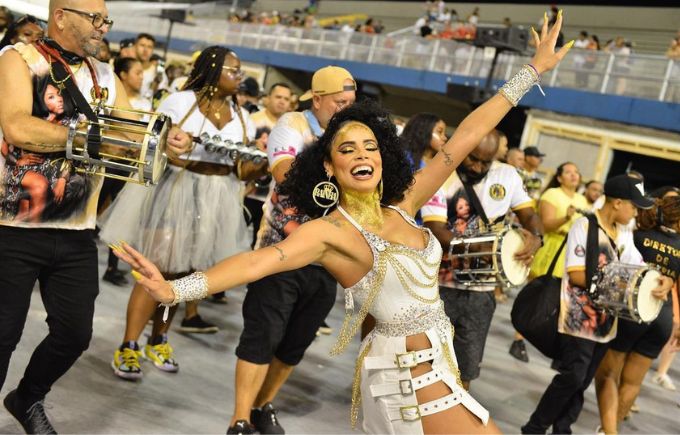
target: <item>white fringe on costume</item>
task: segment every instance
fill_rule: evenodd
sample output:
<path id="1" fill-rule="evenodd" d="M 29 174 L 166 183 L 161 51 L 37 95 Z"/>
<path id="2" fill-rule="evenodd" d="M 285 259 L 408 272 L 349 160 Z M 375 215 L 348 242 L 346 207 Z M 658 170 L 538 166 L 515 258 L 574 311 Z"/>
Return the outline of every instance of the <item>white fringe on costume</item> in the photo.
<path id="1" fill-rule="evenodd" d="M 201 175 L 169 165 L 157 186 L 146 187 L 130 183 L 125 186 L 116 199 L 100 218 L 100 238 L 108 243 L 115 243 L 123 239 L 155 263 L 162 272 L 171 274 L 206 269 L 228 256 L 250 249 L 249 243 L 252 237 L 246 227 L 241 204 L 242 183 L 234 176 Z"/>

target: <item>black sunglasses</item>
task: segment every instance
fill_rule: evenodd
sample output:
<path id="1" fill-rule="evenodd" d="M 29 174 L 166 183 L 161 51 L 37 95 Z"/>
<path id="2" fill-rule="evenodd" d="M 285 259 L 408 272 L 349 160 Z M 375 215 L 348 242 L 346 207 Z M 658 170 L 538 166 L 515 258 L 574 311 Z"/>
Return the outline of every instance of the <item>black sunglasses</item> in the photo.
<path id="1" fill-rule="evenodd" d="M 69 8 L 62 8 L 62 10 L 75 13 L 84 16 L 86 16 L 92 19 L 92 24 L 95 29 L 99 29 L 105 25 L 107 25 L 110 31 L 111 27 L 112 28 L 114 21 L 108 18 L 104 18 L 101 14 L 97 13 L 92 13 L 78 10 Z"/>

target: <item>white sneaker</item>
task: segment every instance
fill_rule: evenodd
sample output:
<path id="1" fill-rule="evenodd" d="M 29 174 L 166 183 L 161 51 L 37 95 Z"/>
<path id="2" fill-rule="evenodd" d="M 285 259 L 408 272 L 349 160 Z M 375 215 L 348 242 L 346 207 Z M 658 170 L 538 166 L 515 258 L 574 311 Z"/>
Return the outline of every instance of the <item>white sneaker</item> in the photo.
<path id="1" fill-rule="evenodd" d="M 604 431 L 602 430 L 602 426 L 600 425 L 598 425 L 595 432 L 595 435 L 606 435 Z"/>
<path id="2" fill-rule="evenodd" d="M 667 374 L 662 374 L 664 375 L 655 375 L 652 379 L 653 382 L 668 390 L 672 391 L 676 391 L 676 388 L 674 384 L 670 378 Z"/>

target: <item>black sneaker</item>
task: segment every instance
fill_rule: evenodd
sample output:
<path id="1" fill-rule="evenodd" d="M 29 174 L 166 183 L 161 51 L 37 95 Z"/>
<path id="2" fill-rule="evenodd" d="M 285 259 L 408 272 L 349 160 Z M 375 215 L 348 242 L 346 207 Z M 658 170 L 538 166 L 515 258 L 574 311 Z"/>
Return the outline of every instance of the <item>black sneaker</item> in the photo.
<path id="1" fill-rule="evenodd" d="M 16 390 L 12 390 L 4 399 L 4 406 L 22 426 L 27 434 L 55 434 L 57 433 L 51 424 L 44 410 L 44 401 L 38 401 L 34 403 L 26 410 L 20 408 L 19 401 L 17 395 Z"/>
<path id="2" fill-rule="evenodd" d="M 279 423 L 276 415 L 278 411 L 271 402 L 267 402 L 262 408 L 252 408 L 250 419 L 258 432 L 262 434 L 286 434 L 283 428 Z"/>
<path id="3" fill-rule="evenodd" d="M 518 360 L 525 362 L 529 362 L 529 359 L 525 344 L 523 340 L 519 339 L 520 340 L 514 340 L 511 345 L 509 352 L 512 356 Z"/>
<path id="4" fill-rule="evenodd" d="M 188 319 L 182 319 L 181 325 L 178 329 L 179 331 L 189 333 L 214 333 L 218 332 L 219 328 L 215 325 L 207 322 L 202 319 L 199 314 L 195 316 Z"/>
<path id="5" fill-rule="evenodd" d="M 236 435 L 248 435 L 255 434 L 255 427 L 245 420 L 238 420 L 233 426 L 229 427 L 226 433 L 229 435 L 231 434 Z"/>
<path id="6" fill-rule="evenodd" d="M 128 285 L 128 281 L 123 272 L 117 269 L 107 269 L 104 274 L 102 278 L 103 280 L 113 284 L 117 286 L 124 286 Z"/>

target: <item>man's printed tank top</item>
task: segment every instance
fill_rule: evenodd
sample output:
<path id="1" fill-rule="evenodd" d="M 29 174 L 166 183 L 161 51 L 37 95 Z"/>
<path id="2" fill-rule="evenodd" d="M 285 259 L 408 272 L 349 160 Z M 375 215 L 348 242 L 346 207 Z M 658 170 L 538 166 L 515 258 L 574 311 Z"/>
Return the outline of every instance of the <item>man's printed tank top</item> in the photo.
<path id="1" fill-rule="evenodd" d="M 0 158 L 0 225 L 33 228 L 51 228 L 81 230 L 95 228 L 97 200 L 103 177 L 76 172 L 74 164 L 65 158 L 65 152 L 33 153 L 2 140 Z M 33 90 L 33 104 L 32 115 L 56 124 L 65 125 L 76 113 L 74 104 L 68 95 L 61 92 L 62 85 L 54 81 L 48 62 L 35 46 L 19 43 L 4 49 L 0 56 L 10 50 L 16 50 L 27 64 L 31 75 Z M 90 57 L 105 103 L 112 106 L 116 97 L 115 76 L 111 67 Z M 83 62 L 76 65 L 70 65 L 74 81 L 88 102 L 94 99 L 94 83 L 88 66 Z"/>

